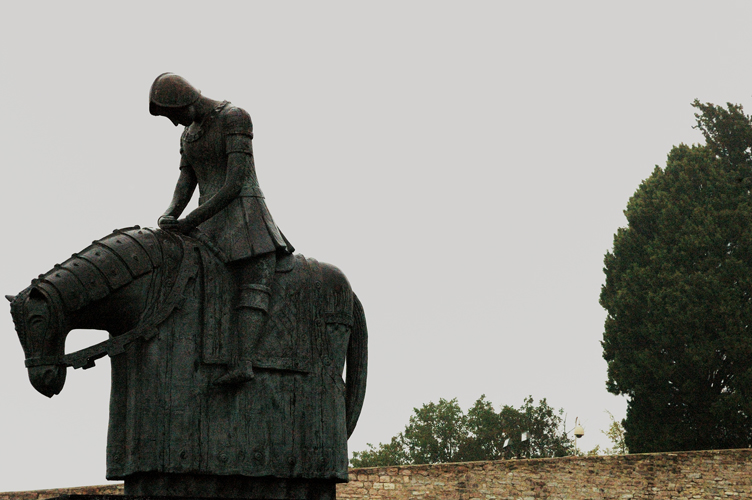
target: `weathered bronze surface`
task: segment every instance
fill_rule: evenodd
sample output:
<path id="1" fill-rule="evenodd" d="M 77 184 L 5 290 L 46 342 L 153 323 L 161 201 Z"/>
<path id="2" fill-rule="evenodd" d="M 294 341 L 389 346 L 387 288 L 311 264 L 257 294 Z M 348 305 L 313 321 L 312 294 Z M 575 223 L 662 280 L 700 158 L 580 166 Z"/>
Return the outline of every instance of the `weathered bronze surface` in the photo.
<path id="1" fill-rule="evenodd" d="M 159 220 L 160 229 L 133 227 L 116 231 L 94 243 L 39 278 L 11 300 L 11 311 L 24 352 L 31 384 L 49 398 L 62 390 L 67 367 L 90 368 L 102 356 L 111 355 L 112 377 L 107 453 L 107 479 L 124 479 L 126 495 L 272 499 L 323 499 L 335 497 L 335 483 L 347 480 L 347 439 L 356 425 L 365 394 L 367 355 L 367 333 L 363 309 L 344 275 L 337 268 L 297 254 L 272 220 L 257 182 L 251 145 L 252 127 L 248 113 L 230 104 L 208 99 L 180 77 L 166 73 L 155 80 L 150 93 L 150 112 L 182 125 L 180 174 L 171 204 Z M 110 340 L 65 356 L 65 335 L 77 328 L 108 330 Z M 197 186 L 200 192 L 199 208 L 180 218 Z M 347 363 L 347 381 L 341 377 Z"/>

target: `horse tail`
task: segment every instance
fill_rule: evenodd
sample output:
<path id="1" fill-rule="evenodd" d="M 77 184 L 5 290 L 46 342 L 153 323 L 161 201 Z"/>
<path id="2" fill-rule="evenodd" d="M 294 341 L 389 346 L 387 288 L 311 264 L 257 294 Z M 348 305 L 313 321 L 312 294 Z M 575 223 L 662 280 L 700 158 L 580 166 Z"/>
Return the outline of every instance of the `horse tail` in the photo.
<path id="1" fill-rule="evenodd" d="M 367 364 L 367 344 L 368 336 L 364 309 L 357 296 L 353 292 L 353 326 L 349 341 L 347 353 L 346 388 L 346 414 L 347 436 L 350 437 L 355 428 L 361 412 L 366 392 Z"/>

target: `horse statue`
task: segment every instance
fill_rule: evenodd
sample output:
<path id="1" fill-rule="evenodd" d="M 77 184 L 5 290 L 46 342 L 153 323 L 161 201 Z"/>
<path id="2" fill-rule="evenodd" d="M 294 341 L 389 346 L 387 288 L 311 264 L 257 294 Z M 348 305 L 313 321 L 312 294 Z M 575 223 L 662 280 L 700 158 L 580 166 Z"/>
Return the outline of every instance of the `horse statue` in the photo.
<path id="1" fill-rule="evenodd" d="M 231 299 L 238 285 L 211 243 L 197 233 L 186 235 L 138 226 L 114 231 L 35 280 L 15 297 L 8 296 L 15 327 L 25 354 L 29 378 L 35 389 L 49 398 L 63 390 L 67 367 L 91 368 L 99 357 L 110 355 L 112 372 L 107 452 L 107 478 L 125 480 L 125 495 L 285 499 L 334 499 L 336 483 L 347 481 L 347 440 L 355 427 L 364 401 L 367 363 L 367 332 L 363 308 L 344 275 L 335 267 L 298 254 L 278 255 L 266 326 L 253 352 L 254 379 L 246 383 L 227 386 L 213 383 L 225 372 L 235 344 Z M 65 338 L 72 329 L 106 329 L 110 339 L 74 353 L 65 354 Z"/>

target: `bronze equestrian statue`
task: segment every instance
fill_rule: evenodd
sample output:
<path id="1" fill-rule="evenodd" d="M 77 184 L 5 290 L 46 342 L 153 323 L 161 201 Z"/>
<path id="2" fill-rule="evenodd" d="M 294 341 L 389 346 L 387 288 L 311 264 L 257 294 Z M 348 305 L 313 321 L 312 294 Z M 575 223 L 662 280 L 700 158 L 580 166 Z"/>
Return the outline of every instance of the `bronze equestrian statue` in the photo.
<path id="1" fill-rule="evenodd" d="M 159 221 L 160 229 L 133 227 L 114 231 L 41 276 L 11 300 L 11 313 L 24 351 L 31 384 L 48 398 L 62 391 L 67 367 L 89 368 L 103 355 L 111 356 L 112 376 L 107 451 L 107 479 L 124 479 L 126 495 L 297 500 L 334 499 L 336 483 L 347 481 L 347 440 L 358 420 L 365 393 L 367 358 L 367 332 L 363 309 L 344 275 L 335 267 L 297 254 L 271 218 L 257 181 L 251 144 L 252 126 L 248 113 L 230 104 L 206 98 L 181 77 L 168 73 L 158 76 L 150 91 L 150 112 L 186 126 L 181 139 L 180 176 L 170 205 Z M 107 330 L 110 339 L 72 354 L 64 354 L 65 335 L 78 328 Z M 200 192 L 199 208 L 179 219 L 197 186 Z M 341 377 L 347 364 L 346 381 Z"/>

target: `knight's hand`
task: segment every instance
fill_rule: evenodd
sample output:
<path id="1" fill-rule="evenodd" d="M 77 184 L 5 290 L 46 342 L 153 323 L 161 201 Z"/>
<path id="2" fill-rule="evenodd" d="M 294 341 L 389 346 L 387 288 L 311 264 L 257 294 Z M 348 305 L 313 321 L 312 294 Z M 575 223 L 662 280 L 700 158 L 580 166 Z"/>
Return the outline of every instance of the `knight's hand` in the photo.
<path id="1" fill-rule="evenodd" d="M 175 217 L 171 216 L 161 216 L 158 220 L 158 225 L 161 229 L 170 230 L 176 230 L 178 225 L 178 221 Z"/>

